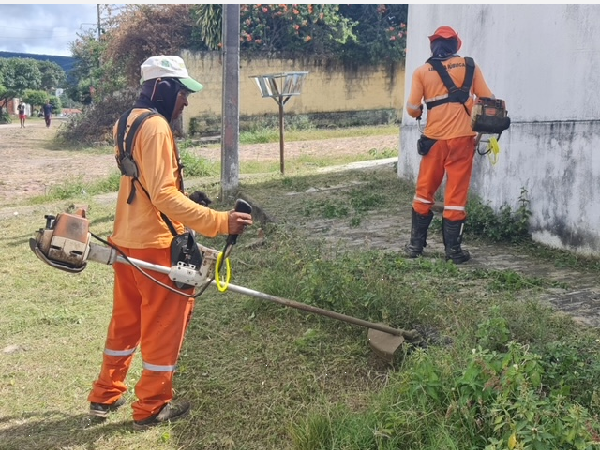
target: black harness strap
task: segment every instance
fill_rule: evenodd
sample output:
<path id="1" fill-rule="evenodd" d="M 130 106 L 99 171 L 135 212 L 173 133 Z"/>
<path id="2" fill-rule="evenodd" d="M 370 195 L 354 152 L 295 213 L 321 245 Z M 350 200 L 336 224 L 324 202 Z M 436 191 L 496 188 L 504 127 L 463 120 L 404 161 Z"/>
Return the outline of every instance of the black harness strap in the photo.
<path id="1" fill-rule="evenodd" d="M 474 60 L 470 57 L 465 57 L 466 73 L 462 86 L 458 88 L 450 76 L 446 68 L 440 60 L 429 58 L 427 61 L 440 76 L 444 85 L 448 91 L 448 96 L 443 99 L 427 102 L 427 109 L 429 110 L 439 105 L 451 102 L 461 103 L 470 117 L 470 114 L 465 104 L 469 98 L 471 89 L 473 82 L 475 65 Z"/>

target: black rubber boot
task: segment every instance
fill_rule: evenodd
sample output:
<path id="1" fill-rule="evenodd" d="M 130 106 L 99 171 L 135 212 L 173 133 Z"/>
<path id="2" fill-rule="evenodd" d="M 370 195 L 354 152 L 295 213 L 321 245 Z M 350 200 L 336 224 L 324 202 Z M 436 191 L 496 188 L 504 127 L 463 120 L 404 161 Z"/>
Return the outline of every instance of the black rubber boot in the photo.
<path id="1" fill-rule="evenodd" d="M 470 252 L 461 249 L 462 234 L 465 221 L 451 221 L 443 218 L 442 222 L 443 240 L 445 248 L 446 261 L 450 260 L 456 264 L 462 264 L 470 259 Z"/>
<path id="2" fill-rule="evenodd" d="M 423 250 L 427 245 L 427 231 L 433 217 L 433 213 L 431 212 L 427 215 L 418 214 L 413 208 L 412 210 L 412 225 L 410 242 L 406 244 L 405 249 L 406 254 L 411 258 L 415 258 L 422 255 Z"/>

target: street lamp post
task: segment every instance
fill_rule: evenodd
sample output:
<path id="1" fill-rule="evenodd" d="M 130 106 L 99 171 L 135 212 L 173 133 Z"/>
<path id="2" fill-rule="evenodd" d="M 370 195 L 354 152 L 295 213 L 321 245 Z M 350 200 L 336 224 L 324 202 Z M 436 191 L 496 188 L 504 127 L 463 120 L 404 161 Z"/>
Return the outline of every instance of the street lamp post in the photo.
<path id="1" fill-rule="evenodd" d="M 263 98 L 269 97 L 274 99 L 278 103 L 280 154 L 280 171 L 283 176 L 285 174 L 284 165 L 284 106 L 291 97 L 300 95 L 304 81 L 308 73 L 307 71 L 297 71 L 293 72 L 286 72 L 274 74 L 257 75 L 249 76 L 254 79 L 261 92 Z"/>

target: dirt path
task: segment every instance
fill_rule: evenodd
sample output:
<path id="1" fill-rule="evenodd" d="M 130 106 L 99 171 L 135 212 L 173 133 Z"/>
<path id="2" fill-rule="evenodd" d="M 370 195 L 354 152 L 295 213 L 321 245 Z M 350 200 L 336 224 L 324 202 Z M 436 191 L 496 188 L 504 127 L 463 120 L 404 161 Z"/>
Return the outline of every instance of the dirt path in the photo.
<path id="1" fill-rule="evenodd" d="M 45 123 L 41 120 L 36 121 L 28 120 L 25 128 L 21 128 L 19 124 L 0 125 L 0 159 L 3 163 L 0 178 L 0 205 L 15 203 L 26 198 L 47 192 L 48 188 L 54 184 L 81 178 L 86 181 L 93 180 L 108 175 L 115 167 L 114 157 L 109 154 L 89 154 L 89 152 L 81 152 L 51 149 L 50 141 L 60 125 L 59 120 L 54 120 L 50 128 L 46 128 Z"/>
<path id="2" fill-rule="evenodd" d="M 110 149 L 99 149 L 95 152 L 52 149 L 50 142 L 61 123 L 56 119 L 49 130 L 42 120 L 26 122 L 26 128 L 21 128 L 19 124 L 0 125 L 0 160 L 2 164 L 0 183 L 0 205 L 10 205 L 26 198 L 45 193 L 54 184 L 80 179 L 86 182 L 96 180 L 107 176 L 116 170 L 116 163 Z M 301 155 L 318 155 L 326 153 L 332 155 L 367 154 L 370 149 L 398 148 L 398 136 L 375 136 L 371 137 L 329 139 L 325 141 L 286 142 L 285 150 L 287 158 L 294 159 Z M 279 161 L 279 143 L 240 146 L 240 161 Z M 206 148 L 197 151 L 204 158 L 215 161 L 220 159 L 220 148 Z"/>

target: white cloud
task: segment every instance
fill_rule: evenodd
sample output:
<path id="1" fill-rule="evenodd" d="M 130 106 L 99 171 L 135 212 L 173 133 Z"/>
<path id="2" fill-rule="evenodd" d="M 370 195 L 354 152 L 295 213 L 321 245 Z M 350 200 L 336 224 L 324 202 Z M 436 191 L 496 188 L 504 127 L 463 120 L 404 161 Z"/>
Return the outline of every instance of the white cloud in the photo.
<path id="1" fill-rule="evenodd" d="M 75 5 L 8 5 L 2 4 L 0 8 L 0 51 L 4 51 L 64 56 L 70 56 L 69 44 L 77 39 L 77 34 L 96 29 L 97 13 L 95 4 Z"/>

